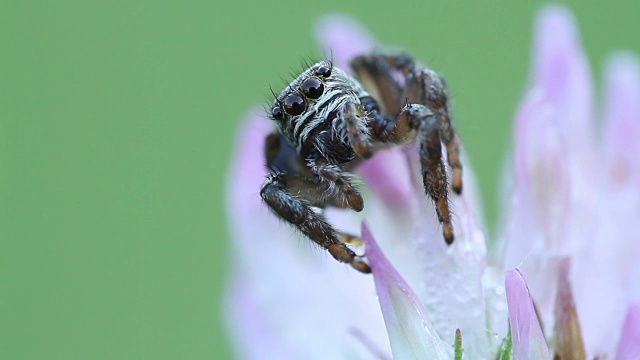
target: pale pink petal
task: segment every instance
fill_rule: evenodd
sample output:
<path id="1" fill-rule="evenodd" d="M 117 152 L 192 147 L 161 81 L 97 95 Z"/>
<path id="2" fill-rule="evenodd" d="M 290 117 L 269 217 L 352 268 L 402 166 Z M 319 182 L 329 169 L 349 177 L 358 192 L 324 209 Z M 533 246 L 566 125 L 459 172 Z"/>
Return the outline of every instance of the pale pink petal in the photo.
<path id="1" fill-rule="evenodd" d="M 415 196 L 411 182 L 408 166 L 404 155 L 400 148 L 386 150 L 380 151 L 373 156 L 373 158 L 363 164 L 358 168 L 358 172 L 363 178 L 367 185 L 373 190 L 377 192 L 387 206 L 395 209 L 415 206 Z"/>
<path id="2" fill-rule="evenodd" d="M 230 177 L 231 183 L 228 185 L 235 185 L 228 188 L 227 203 L 231 212 L 234 216 L 231 220 L 233 224 L 232 229 L 243 229 L 241 216 L 248 215 L 257 215 L 263 213 L 262 201 L 258 193 L 267 173 L 267 169 L 265 165 L 263 151 L 266 137 L 274 128 L 263 111 L 256 109 L 249 111 L 248 118 L 238 132 L 239 135 L 235 147 Z M 247 214 L 247 211 L 253 211 L 255 214 Z"/>
<path id="3" fill-rule="evenodd" d="M 640 264 L 640 237 L 633 225 L 640 213 L 640 75 L 638 60 L 629 54 L 618 55 L 609 61 L 607 68 L 603 154 L 598 152 L 598 145 L 593 138 L 593 100 L 591 80 L 588 64 L 582 49 L 575 20 L 566 8 L 555 5 L 544 7 L 537 19 L 530 88 L 520 108 L 515 129 L 515 188 L 508 211 L 509 215 L 505 237 L 507 242 L 505 268 L 518 267 L 526 277 L 547 334 L 552 334 L 554 321 L 551 310 L 557 287 L 558 258 L 571 258 L 570 281 L 587 357 L 613 355 L 627 304 L 640 300 Z"/>
<path id="4" fill-rule="evenodd" d="M 533 86 L 542 92 L 542 96 L 549 102 L 560 130 L 565 135 L 571 149 L 576 151 L 575 155 L 570 156 L 573 161 L 589 161 L 588 154 L 592 152 L 591 147 L 593 143 L 592 134 L 593 128 L 592 83 L 587 59 L 581 47 L 579 33 L 574 17 L 566 7 L 559 5 L 550 5 L 543 8 L 538 14 L 535 25 L 534 54 L 532 80 Z"/>
<path id="5" fill-rule="evenodd" d="M 306 357 L 307 351 L 283 341 L 281 331 L 272 323 L 259 302 L 259 298 L 252 290 L 250 285 L 245 281 L 240 280 L 237 276 L 233 276 L 224 298 L 225 314 L 227 321 L 228 332 L 234 336 L 229 337 L 239 359 L 300 359 Z"/>
<path id="6" fill-rule="evenodd" d="M 535 200 L 544 200 L 538 194 L 552 201 L 534 203 L 538 214 L 546 211 L 545 205 L 551 205 L 547 220 L 522 229 L 525 234 L 532 230 L 541 229 L 545 232 L 556 232 L 555 236 L 546 238 L 546 260 L 571 254 L 581 257 L 589 246 L 589 239 L 597 229 L 597 201 L 595 197 L 584 196 L 600 186 L 598 174 L 600 161 L 593 135 L 594 112 L 591 74 L 586 56 L 581 46 L 576 20 L 566 7 L 559 5 L 548 5 L 539 12 L 535 26 L 532 80 L 533 91 L 541 101 L 544 109 L 558 136 L 554 139 L 558 144 L 553 162 L 555 169 L 564 173 L 551 179 L 557 181 L 540 181 L 530 189 Z M 522 269 L 529 282 L 545 325 L 549 331 L 555 279 L 553 265 L 535 264 L 536 260 L 531 258 L 529 269 L 548 269 L 543 275 L 550 276 L 551 284 L 545 293 L 539 292 L 547 279 L 535 277 L 524 265 Z M 580 276 L 580 266 L 574 266 L 570 277 L 572 282 Z M 549 141 L 543 138 L 540 143 Z"/>
<path id="7" fill-rule="evenodd" d="M 476 215 L 478 211 L 474 207 L 479 205 L 474 193 L 475 183 L 473 172 L 470 168 L 465 168 L 463 181 L 466 187 L 461 197 L 452 193 L 450 200 L 452 209 L 455 238 L 453 245 L 447 246 L 443 238 L 442 229 L 438 222 L 433 203 L 425 193 L 420 176 L 421 171 L 418 156 L 417 144 L 404 148 L 407 155 L 415 206 L 407 207 L 408 211 L 388 210 L 386 216 L 394 220 L 384 229 L 377 223 L 385 217 L 379 215 L 383 211 L 377 208 L 375 214 L 367 214 L 367 219 L 385 254 L 415 291 L 427 310 L 437 332 L 443 338 L 455 332 L 458 327 L 462 330 L 465 354 L 472 358 L 482 358 L 488 356 L 490 345 L 486 327 L 477 325 L 480 323 L 487 324 L 482 279 L 486 266 L 486 247 L 484 233 Z M 378 196 L 374 193 L 369 202 L 381 203 Z"/>
<path id="8" fill-rule="evenodd" d="M 318 20 L 316 27 L 315 36 L 323 51 L 327 57 L 332 57 L 334 65 L 349 71 L 349 62 L 354 56 L 371 51 L 374 46 L 374 41 L 372 37 L 364 27 L 356 20 L 350 16 L 338 14 L 324 16 Z"/>
<path id="9" fill-rule="evenodd" d="M 633 225 L 637 220 L 640 213 L 640 97 L 640 70 L 637 60 L 629 54 L 619 54 L 609 60 L 605 69 L 606 97 L 603 128 L 603 161 L 599 164 L 597 172 L 584 171 L 584 176 L 600 180 L 596 191 L 589 197 L 594 199 L 593 212 L 597 214 L 595 221 L 598 227 L 589 235 L 586 249 L 574 251 L 573 261 L 576 270 L 572 278 L 579 316 L 584 329 L 583 334 L 588 355 L 614 354 L 616 341 L 619 337 L 627 305 L 640 300 L 640 285 L 637 280 L 640 276 L 640 234 Z M 580 222 L 573 226 L 582 227 L 584 223 Z"/>
<path id="10" fill-rule="evenodd" d="M 604 134 L 603 143 L 610 178 L 614 186 L 632 186 L 636 188 L 640 186 L 640 61 L 636 56 L 626 53 L 620 53 L 611 57 L 608 62 L 605 71 L 606 92 L 603 130 Z M 632 184 L 627 184 L 628 180 Z"/>
<path id="11" fill-rule="evenodd" d="M 369 358 L 373 353 L 390 351 L 382 315 L 375 297 L 375 290 L 372 278 L 354 271 L 346 265 L 336 262 L 327 252 L 312 245 L 311 241 L 296 233 L 291 226 L 278 219 L 261 201 L 259 191 L 267 171 L 264 162 L 263 150 L 265 137 L 271 130 L 270 121 L 253 111 L 240 130 L 227 181 L 227 203 L 232 253 L 230 260 L 232 277 L 228 285 L 225 314 L 230 335 L 237 347 L 238 353 L 246 358 L 263 358 L 270 353 L 280 359 L 332 359 Z M 267 340 L 257 341 L 268 332 Z"/>
<path id="12" fill-rule="evenodd" d="M 568 170 L 564 163 L 565 145 L 547 102 L 542 98 L 540 93 L 533 91 L 523 101 L 516 117 L 514 148 L 516 177 L 515 188 L 508 211 L 509 215 L 504 235 L 506 244 L 504 263 L 504 269 L 519 268 L 526 277 L 544 324 L 551 330 L 553 322 L 553 308 L 557 278 L 554 257 L 561 256 L 568 256 L 571 250 L 570 235 L 567 225 L 571 221 L 569 185 L 570 183 Z"/>
<path id="13" fill-rule="evenodd" d="M 640 359 L 640 302 L 629 307 L 622 329 L 622 335 L 618 344 L 615 360 L 633 360 Z"/>
<path id="14" fill-rule="evenodd" d="M 595 197 L 583 196 L 598 187 L 597 164 L 592 135 L 592 94 L 588 63 L 580 45 L 578 30 L 573 17 L 565 7 L 555 5 L 545 7 L 539 14 L 536 21 L 531 88 L 523 101 L 516 119 L 515 154 L 516 179 L 505 236 L 507 244 L 504 269 L 518 267 L 527 278 L 540 315 L 548 332 L 552 331 L 553 309 L 557 279 L 556 259 L 584 254 L 589 245 L 589 241 L 598 230 Z M 572 267 L 571 281 L 580 275 L 579 266 Z"/>
<path id="15" fill-rule="evenodd" d="M 511 270 L 506 273 L 505 282 L 509 311 L 509 315 L 514 359 L 525 360 L 550 359 L 549 351 L 539 323 L 536 314 L 526 281 L 518 269 Z"/>
<path id="16" fill-rule="evenodd" d="M 487 330 L 500 333 L 497 328 L 489 329 L 478 324 L 487 324 L 485 299 L 482 280 L 486 267 L 486 239 L 473 209 L 467 198 L 472 188 L 465 185 L 465 193 L 461 196 L 452 196 L 451 202 L 453 210 L 455 239 L 453 244 L 448 246 L 444 243 L 440 226 L 427 225 L 429 221 L 434 222 L 433 206 L 430 201 L 423 201 L 421 208 L 422 219 L 417 238 L 418 250 L 416 254 L 421 261 L 420 269 L 423 275 L 420 290 L 420 297 L 427 308 L 440 335 L 451 333 L 457 328 L 462 329 L 465 354 L 471 358 L 485 358 L 488 354 L 490 346 Z"/>
<path id="17" fill-rule="evenodd" d="M 363 222 L 362 231 L 362 236 L 367 249 L 366 255 L 371 267 L 375 282 L 379 300 L 383 313 L 385 322 L 390 339 L 392 352 L 395 359 L 453 359 L 452 346 L 455 332 L 450 334 L 451 344 L 442 341 L 436 332 L 422 304 L 413 291 L 387 259 L 378 247 L 367 226 Z"/>

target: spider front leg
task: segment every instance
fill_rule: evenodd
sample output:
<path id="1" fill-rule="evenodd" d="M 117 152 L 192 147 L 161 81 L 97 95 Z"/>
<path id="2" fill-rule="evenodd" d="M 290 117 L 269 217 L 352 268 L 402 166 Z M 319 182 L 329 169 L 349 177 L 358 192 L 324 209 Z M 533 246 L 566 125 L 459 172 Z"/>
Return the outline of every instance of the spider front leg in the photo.
<path id="1" fill-rule="evenodd" d="M 451 213 L 448 198 L 448 180 L 441 147 L 442 140 L 436 115 L 426 106 L 419 104 L 407 104 L 396 118 L 386 115 L 382 115 L 374 110 L 372 114 L 373 118 L 371 125 L 374 133 L 379 140 L 386 143 L 403 144 L 411 142 L 417 138 L 420 146 L 419 154 L 421 163 L 423 183 L 426 192 L 434 202 L 438 218 L 443 227 L 443 236 L 448 245 L 454 241 L 453 227 L 451 221 Z"/>
<path id="2" fill-rule="evenodd" d="M 441 138 L 437 119 L 434 113 L 424 105 L 416 104 L 409 104 L 403 108 L 396 120 L 395 125 L 387 134 L 391 139 L 411 139 L 414 135 L 418 138 L 420 149 L 419 153 L 422 170 L 422 178 L 425 191 L 434 200 L 437 216 L 443 227 L 443 236 L 447 244 L 451 244 L 454 240 L 453 227 L 451 221 L 451 213 L 448 198 L 448 181 L 444 161 L 442 157 Z"/>
<path id="3" fill-rule="evenodd" d="M 425 67 L 411 70 L 408 76 L 407 83 L 404 93 L 408 102 L 422 104 L 426 105 L 436 115 L 441 140 L 446 146 L 448 162 L 452 170 L 452 181 L 451 185 L 454 192 L 461 195 L 462 189 L 462 166 L 459 154 L 460 143 L 457 135 L 454 130 L 449 109 L 449 104 L 448 95 L 444 79 L 432 70 Z"/>
<path id="4" fill-rule="evenodd" d="M 449 109 L 449 100 L 445 80 L 430 68 L 418 66 L 410 56 L 403 54 L 370 54 L 356 57 L 351 61 L 351 65 L 365 87 L 381 101 L 382 112 L 387 114 L 398 115 L 405 103 L 421 104 L 426 106 L 433 111 L 437 119 L 441 141 L 445 144 L 447 152 L 447 158 L 452 170 L 452 189 L 459 195 L 462 191 L 462 166 L 459 155 L 460 142 L 452 125 L 452 121 Z M 393 75 L 394 70 L 404 77 L 404 89 Z"/>
<path id="5" fill-rule="evenodd" d="M 310 202 L 298 196 L 292 195 L 289 191 L 284 173 L 276 173 L 268 176 L 261 190 L 261 196 L 266 204 L 282 219 L 292 224 L 305 235 L 320 246 L 328 250 L 331 255 L 337 260 L 341 262 L 348 263 L 356 269 L 364 273 L 370 273 L 371 271 L 368 265 L 364 262 L 358 259 L 355 253 L 340 241 L 338 234 L 326 220 L 319 214 L 314 211 Z"/>

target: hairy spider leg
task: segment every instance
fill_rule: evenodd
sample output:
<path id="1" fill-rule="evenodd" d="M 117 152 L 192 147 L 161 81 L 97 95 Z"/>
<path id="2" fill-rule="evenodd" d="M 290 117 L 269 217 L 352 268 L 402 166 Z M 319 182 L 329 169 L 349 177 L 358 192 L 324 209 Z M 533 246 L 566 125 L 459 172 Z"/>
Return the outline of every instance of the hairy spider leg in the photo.
<path id="1" fill-rule="evenodd" d="M 367 122 L 360 120 L 366 117 L 361 106 L 357 106 L 352 102 L 348 102 L 343 109 L 343 119 L 345 126 L 348 139 L 355 153 L 366 159 L 370 158 L 373 154 L 373 150 L 367 128 L 362 126 Z"/>
<path id="2" fill-rule="evenodd" d="M 448 181 L 441 150 L 441 141 L 447 145 L 449 162 L 452 167 L 454 176 L 453 187 L 458 194 L 461 189 L 461 168 L 459 160 L 457 138 L 451 124 L 446 105 L 446 90 L 440 77 L 432 71 L 426 68 L 416 69 L 413 60 L 405 56 L 374 55 L 358 56 L 352 60 L 351 65 L 367 90 L 378 94 L 383 103 L 377 105 L 373 100 L 366 99 L 372 120 L 371 126 L 374 134 L 380 141 L 401 144 L 410 142 L 418 138 L 420 145 L 420 158 L 425 191 L 434 201 L 438 218 L 443 226 L 443 237 L 449 245 L 454 239 L 450 207 L 448 200 Z M 393 70 L 399 71 L 404 77 L 404 88 L 402 88 L 392 73 Z M 399 109 L 397 113 L 393 112 L 386 114 L 382 113 L 378 105 L 390 110 Z M 402 98 L 406 104 L 402 107 Z"/>
<path id="3" fill-rule="evenodd" d="M 282 174 L 271 174 L 266 180 L 261 189 L 261 197 L 265 202 L 279 217 L 293 225 L 305 235 L 320 246 L 328 250 L 331 255 L 337 260 L 344 263 L 348 263 L 357 270 L 364 273 L 371 273 L 370 267 L 364 262 L 358 259 L 355 253 L 339 240 L 338 236 L 334 229 L 328 224 L 324 218 L 313 210 L 310 202 L 299 197 L 294 196 L 287 192 L 287 185 Z"/>
<path id="4" fill-rule="evenodd" d="M 426 105 L 429 109 L 433 111 L 437 119 L 441 139 L 447 150 L 447 158 L 452 171 L 452 189 L 459 195 L 462 191 L 462 165 L 460 159 L 459 152 L 460 144 L 459 139 L 453 128 L 451 116 L 448 107 L 448 96 L 444 79 L 439 75 L 430 69 L 426 68 L 419 68 L 410 73 L 404 93 L 404 97 L 411 103 L 417 103 Z"/>
<path id="5" fill-rule="evenodd" d="M 335 190 L 344 197 L 350 208 L 358 212 L 362 211 L 364 207 L 364 201 L 359 191 L 351 184 L 350 177 L 348 174 L 340 170 L 338 166 L 329 164 L 322 163 L 318 164 L 315 160 L 309 160 L 309 166 L 313 173 L 317 175 L 316 179 L 322 181 L 327 182 L 326 186 L 329 186 L 330 190 Z"/>
<path id="6" fill-rule="evenodd" d="M 460 159 L 460 141 L 452 125 L 452 119 L 449 109 L 449 99 L 445 79 L 427 67 L 417 66 L 413 58 L 405 54 L 373 54 L 359 56 L 353 59 L 351 64 L 363 84 L 368 90 L 372 85 L 376 88 L 387 111 L 383 108 L 383 112 L 397 114 L 405 103 L 416 103 L 425 105 L 431 109 L 436 115 L 440 129 L 441 140 L 446 146 L 448 162 L 452 170 L 452 189 L 459 195 L 462 191 L 462 165 Z M 401 91 L 401 87 L 393 77 L 392 70 L 396 70 L 405 77 L 405 88 Z"/>
<path id="7" fill-rule="evenodd" d="M 351 244 L 356 245 L 362 243 L 358 237 L 336 231 L 325 219 L 322 215 L 315 212 L 311 207 L 318 207 L 323 209 L 328 206 L 343 208 L 351 207 L 360 212 L 363 207 L 362 197 L 350 184 L 345 175 L 328 165 L 318 165 L 313 162 L 307 164 L 300 158 L 295 150 L 289 146 L 278 132 L 266 136 L 265 151 L 267 164 L 271 169 L 271 173 L 267 178 L 261 189 L 261 196 L 266 204 L 282 219 L 290 223 L 313 241 L 330 252 L 333 257 L 341 262 L 349 263 L 354 268 L 364 273 L 370 273 L 370 268 L 366 263 L 358 259 L 355 253 L 344 244 Z"/>

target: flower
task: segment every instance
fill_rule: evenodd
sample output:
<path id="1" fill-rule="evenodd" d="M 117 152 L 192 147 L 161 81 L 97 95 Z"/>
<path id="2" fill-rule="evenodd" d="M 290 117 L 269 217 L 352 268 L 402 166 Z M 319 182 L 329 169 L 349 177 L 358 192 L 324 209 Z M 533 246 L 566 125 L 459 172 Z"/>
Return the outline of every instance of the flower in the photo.
<path id="1" fill-rule="evenodd" d="M 605 71 L 605 96 L 601 136 L 597 135 L 591 79 L 587 60 L 580 46 L 579 34 L 573 18 L 565 8 L 548 6 L 539 14 L 535 33 L 533 62 L 529 90 L 521 104 L 516 119 L 514 145 L 515 188 L 508 209 L 510 216 L 504 233 L 505 269 L 518 267 L 527 280 L 546 334 L 552 335 L 557 350 L 563 343 L 557 330 L 560 322 L 579 321 L 580 339 L 588 358 L 615 354 L 625 316 L 633 316 L 634 304 L 640 303 L 640 232 L 630 224 L 640 216 L 640 65 L 633 55 L 625 53 L 614 54 L 608 61 Z M 568 302 L 575 313 L 574 319 L 568 319 L 557 309 L 560 301 L 568 297 L 575 299 Z"/>
<path id="2" fill-rule="evenodd" d="M 596 141 L 589 70 L 571 14 L 561 6 L 544 7 L 536 22 L 533 69 L 527 93 L 516 116 L 512 181 L 513 191 L 505 208 L 508 217 L 494 254 L 488 256 L 473 171 L 465 161 L 463 195 L 453 197 L 456 239 L 450 247 L 444 243 L 433 207 L 422 189 L 414 146 L 379 152 L 357 170 L 368 190 L 363 218 L 352 212 L 328 208 L 325 215 L 338 229 L 362 235 L 373 276 L 365 276 L 335 262 L 292 231 L 291 227 L 277 219 L 262 203 L 258 193 L 267 171 L 262 162 L 265 137 L 273 128 L 258 111 L 252 111 L 241 129 L 229 175 L 227 200 L 233 252 L 225 309 L 229 333 L 239 356 L 248 359 L 366 359 L 375 358 L 484 359 L 513 353 L 515 359 L 550 358 L 549 341 L 555 355 L 573 354 L 624 359 L 638 358 L 640 351 L 640 269 L 640 233 L 630 226 L 640 212 L 640 64 L 631 54 L 615 54 L 606 69 L 607 90 L 602 142 Z M 373 49 L 373 39 L 349 17 L 331 16 L 319 22 L 320 43 L 332 49 L 335 65 L 345 68 L 352 55 Z"/>

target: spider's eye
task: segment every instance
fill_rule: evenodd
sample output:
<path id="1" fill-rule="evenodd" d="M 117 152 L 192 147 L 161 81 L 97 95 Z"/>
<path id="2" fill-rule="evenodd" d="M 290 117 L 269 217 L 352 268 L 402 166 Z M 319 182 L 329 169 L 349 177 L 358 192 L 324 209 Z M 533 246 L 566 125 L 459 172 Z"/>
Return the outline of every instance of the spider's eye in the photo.
<path id="1" fill-rule="evenodd" d="M 314 77 L 306 78 L 302 83 L 302 89 L 305 95 L 309 98 L 314 99 L 318 99 L 322 95 L 324 88 L 323 84 L 319 79 Z"/>
<path id="2" fill-rule="evenodd" d="M 282 120 L 284 115 L 279 105 L 280 104 L 274 104 L 273 108 L 271 113 L 273 118 L 277 120 Z"/>
<path id="3" fill-rule="evenodd" d="M 325 66 L 315 66 L 313 69 L 316 74 L 321 76 L 324 78 L 326 78 L 330 76 L 331 74 L 331 69 L 330 69 Z"/>
<path id="4" fill-rule="evenodd" d="M 287 96 L 284 101 L 284 109 L 287 114 L 292 115 L 299 115 L 303 113 L 305 109 L 305 103 L 303 98 L 299 94 L 292 93 Z"/>

